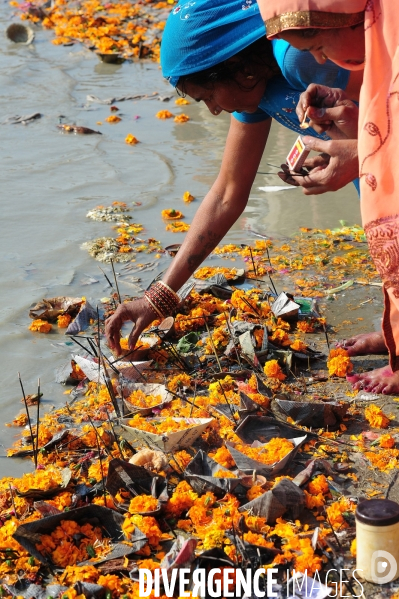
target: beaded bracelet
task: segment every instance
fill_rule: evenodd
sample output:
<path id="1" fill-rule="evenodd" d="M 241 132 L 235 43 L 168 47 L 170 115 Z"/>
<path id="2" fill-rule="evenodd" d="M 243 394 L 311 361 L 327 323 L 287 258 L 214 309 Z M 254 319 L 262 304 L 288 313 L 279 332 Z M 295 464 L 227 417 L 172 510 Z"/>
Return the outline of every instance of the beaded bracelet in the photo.
<path id="1" fill-rule="evenodd" d="M 145 293 L 145 298 L 154 312 L 156 312 L 158 316 L 164 317 L 173 313 L 180 303 L 180 298 L 168 285 L 160 281 L 151 286 Z"/>
<path id="2" fill-rule="evenodd" d="M 150 307 L 156 315 L 162 319 L 163 321 L 164 317 L 164 316 L 160 311 L 154 304 L 149 297 L 148 297 L 145 293 L 144 298 L 148 303 Z"/>

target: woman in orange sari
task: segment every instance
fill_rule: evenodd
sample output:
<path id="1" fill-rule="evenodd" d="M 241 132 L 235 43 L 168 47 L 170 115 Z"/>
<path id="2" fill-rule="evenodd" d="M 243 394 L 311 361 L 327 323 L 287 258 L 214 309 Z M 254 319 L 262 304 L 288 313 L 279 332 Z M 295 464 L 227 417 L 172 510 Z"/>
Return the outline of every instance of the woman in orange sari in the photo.
<path id="1" fill-rule="evenodd" d="M 269 38 L 280 37 L 299 49 L 309 50 L 319 63 L 329 59 L 350 70 L 365 67 L 364 78 L 360 98 L 358 133 L 358 146 L 361 189 L 361 207 L 363 223 L 371 253 L 383 282 L 385 305 L 382 327 L 385 344 L 389 352 L 390 363 L 387 367 L 352 377 L 351 381 L 356 388 L 363 388 L 378 393 L 395 394 L 399 393 L 399 181 L 396 175 L 399 147 L 399 14 L 396 3 L 388 0 L 258 0 Z"/>

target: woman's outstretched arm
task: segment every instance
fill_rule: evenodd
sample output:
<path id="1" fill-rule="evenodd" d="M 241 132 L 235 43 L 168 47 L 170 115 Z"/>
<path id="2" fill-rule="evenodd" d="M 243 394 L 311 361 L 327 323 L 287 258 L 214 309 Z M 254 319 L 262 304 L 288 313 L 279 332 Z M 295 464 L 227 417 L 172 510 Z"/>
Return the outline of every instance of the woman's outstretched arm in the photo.
<path id="1" fill-rule="evenodd" d="M 232 117 L 227 138 L 220 171 L 217 178 L 198 209 L 182 246 L 162 279 L 168 285 L 175 291 L 181 287 L 218 244 L 245 209 L 253 182 L 264 150 L 271 126 L 271 119 L 252 124 L 243 123 Z M 120 330 L 124 322 L 132 321 L 135 325 L 129 337 L 129 347 L 133 349 L 140 334 L 156 317 L 145 298 L 140 299 L 120 305 L 114 314 L 106 322 L 106 333 L 110 347 L 120 355 Z"/>

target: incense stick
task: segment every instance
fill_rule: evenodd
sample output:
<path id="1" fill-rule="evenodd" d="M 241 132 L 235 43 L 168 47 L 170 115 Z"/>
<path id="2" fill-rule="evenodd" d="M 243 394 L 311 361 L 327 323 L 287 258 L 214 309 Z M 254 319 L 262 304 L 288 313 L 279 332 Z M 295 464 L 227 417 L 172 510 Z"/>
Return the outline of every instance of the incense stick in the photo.
<path id="1" fill-rule="evenodd" d="M 37 413 L 36 434 L 36 456 L 35 465 L 37 469 L 38 454 L 39 450 L 39 432 L 40 412 L 40 377 L 38 380 L 38 392 Z"/>
<path id="2" fill-rule="evenodd" d="M 110 260 L 113 272 L 115 283 L 115 285 L 119 302 L 120 305 L 121 303 L 121 298 L 118 285 L 117 279 L 114 267 L 113 261 L 112 259 Z"/>
<path id="3" fill-rule="evenodd" d="M 35 451 L 35 442 L 32 427 L 28 406 L 24 389 L 20 374 L 18 371 L 18 376 L 23 396 L 28 422 L 29 427 L 32 441 L 32 445 L 34 457 L 35 469 L 37 468 L 37 459 Z"/>

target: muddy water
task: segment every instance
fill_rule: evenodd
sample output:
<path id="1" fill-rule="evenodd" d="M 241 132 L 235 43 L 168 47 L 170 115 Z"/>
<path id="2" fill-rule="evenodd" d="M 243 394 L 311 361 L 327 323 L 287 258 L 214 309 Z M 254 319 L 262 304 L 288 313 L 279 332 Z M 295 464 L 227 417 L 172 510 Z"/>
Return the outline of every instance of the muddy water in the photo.
<path id="1" fill-rule="evenodd" d="M 7 2 L 0 4 L 0 123 L 8 116 L 40 112 L 42 117 L 29 125 L 0 125 L 0 181 L 2 200 L 0 316 L 1 386 L 0 475 L 21 473 L 29 463 L 5 458 L 4 448 L 10 445 L 17 429 L 4 427 L 22 407 L 17 372 L 21 372 L 27 393 L 34 392 L 40 375 L 45 406 L 58 405 L 65 400 L 64 388 L 54 382 L 54 370 L 69 359 L 71 349 L 62 334 L 38 335 L 28 332 L 28 309 L 32 302 L 57 295 L 86 296 L 94 305 L 109 291 L 97 265 L 80 246 L 85 240 L 112 234 L 110 224 L 94 222 L 86 218 L 87 211 L 99 204 L 109 205 L 113 200 L 142 203 L 134 208 L 133 219 L 145 226 L 142 238 L 155 237 L 165 244 L 180 242 L 183 235 L 166 233 L 160 218 L 161 209 L 170 207 L 183 208 L 187 223 L 191 221 L 199 202 L 217 174 L 229 121 L 228 114 L 213 118 L 203 105 L 192 104 L 183 108 L 191 120 L 186 124 L 157 120 L 154 116 L 158 110 L 168 108 L 177 115 L 183 110 L 171 100 L 168 104 L 153 100 L 119 102 L 121 122 L 115 125 L 105 123 L 110 106 L 86 102 L 87 93 L 103 98 L 134 94 L 169 94 L 173 91 L 162 78 L 158 65 L 151 63 L 113 65 L 100 63 L 96 56 L 80 46 L 61 47 L 50 44 L 51 33 L 37 30 L 34 44 L 27 47 L 8 42 L 4 34 L 12 16 Z M 302 225 L 312 227 L 335 227 L 341 218 L 353 223 L 360 222 L 359 205 L 354 188 L 350 186 L 340 192 L 308 199 L 298 190 L 265 193 L 259 187 L 281 184 L 279 178 L 272 174 L 259 174 L 256 178 L 247 209 L 224 241 L 242 241 L 250 239 L 244 229 L 251 227 L 271 235 L 289 236 Z M 276 171 L 266 163 L 280 165 L 296 136 L 278 125 L 274 127 L 259 171 L 266 173 Z M 82 136 L 63 134 L 56 128 L 61 118 L 63 122 L 101 130 L 104 135 Z M 142 143 L 132 148 L 123 141 L 128 133 L 134 134 Z M 181 196 L 187 189 L 199 200 L 183 206 Z M 143 275 L 144 284 L 154 277 L 157 270 Z M 169 258 L 163 256 L 158 268 L 166 268 Z M 144 255 L 137 262 L 149 262 L 153 257 Z M 121 292 L 132 293 L 132 288 L 122 286 Z M 87 284 L 90 278 L 99 282 Z"/>

